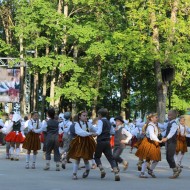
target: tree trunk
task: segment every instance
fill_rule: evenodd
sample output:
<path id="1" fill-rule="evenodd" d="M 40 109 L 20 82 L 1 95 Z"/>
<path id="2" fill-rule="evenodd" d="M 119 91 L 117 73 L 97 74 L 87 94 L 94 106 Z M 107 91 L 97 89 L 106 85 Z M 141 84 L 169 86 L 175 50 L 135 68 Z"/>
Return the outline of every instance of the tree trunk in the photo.
<path id="1" fill-rule="evenodd" d="M 97 79 L 95 87 L 96 85 L 96 91 L 99 92 L 101 77 L 102 70 L 101 65 L 101 61 L 100 58 L 97 62 Z M 96 108 L 97 108 L 98 95 L 94 97 L 93 105 L 92 110 L 92 119 L 96 118 L 96 110 L 97 112 Z"/>
<path id="2" fill-rule="evenodd" d="M 42 121 L 45 117 L 45 110 L 46 106 L 46 102 L 45 98 L 46 100 L 47 85 L 47 74 L 43 74 L 43 84 L 42 99 L 42 106 L 41 115 L 41 119 Z M 50 55 L 49 54 L 49 47 L 50 46 L 46 45 L 46 56 Z"/>
<path id="3" fill-rule="evenodd" d="M 39 103 L 38 105 L 39 92 L 38 94 L 39 88 L 39 76 L 37 71 L 35 71 L 34 78 L 34 87 L 33 91 L 34 95 L 33 98 L 34 96 L 33 101 L 33 110 L 38 110 L 38 107 Z M 35 55 L 34 55 L 36 59 L 38 56 L 38 50 L 36 47 L 35 51 Z"/>
<path id="4" fill-rule="evenodd" d="M 76 102 L 74 101 L 72 101 L 72 118 L 77 112 Z M 75 63 L 77 63 L 78 51 L 78 47 L 76 46 L 74 46 L 74 49 L 73 56 L 75 60 Z"/>
<path id="5" fill-rule="evenodd" d="M 23 50 L 24 50 L 23 43 L 23 37 L 22 34 L 19 38 L 20 50 L 20 56 L 21 62 L 19 63 L 23 66 L 20 67 L 20 111 L 21 115 L 27 114 L 26 113 L 26 103 L 25 94 L 26 90 L 24 82 L 24 68 L 23 64 L 24 66 L 23 57 L 24 59 Z"/>
<path id="6" fill-rule="evenodd" d="M 129 100 L 130 96 L 130 81 L 129 81 L 127 76 L 126 69 L 123 69 L 122 80 L 121 98 L 122 103 L 121 104 L 121 116 L 125 119 L 129 119 L 130 117 L 130 104 Z"/>
<path id="7" fill-rule="evenodd" d="M 156 80 L 157 92 L 157 111 L 159 119 L 159 122 L 163 123 L 165 119 L 166 107 L 167 91 L 167 87 L 166 83 L 164 83 L 162 79 L 161 66 L 160 60 L 159 60 L 156 58 L 155 58 L 154 63 L 154 68 Z M 152 33 L 153 31 L 152 39 L 154 47 L 153 51 L 155 55 L 155 57 L 159 54 L 160 47 L 159 38 L 159 29 L 157 25 L 156 24 L 156 17 L 155 10 L 153 9 L 150 10 L 150 14 Z M 154 0 L 150 0 L 151 4 L 151 5 L 155 5 Z"/>

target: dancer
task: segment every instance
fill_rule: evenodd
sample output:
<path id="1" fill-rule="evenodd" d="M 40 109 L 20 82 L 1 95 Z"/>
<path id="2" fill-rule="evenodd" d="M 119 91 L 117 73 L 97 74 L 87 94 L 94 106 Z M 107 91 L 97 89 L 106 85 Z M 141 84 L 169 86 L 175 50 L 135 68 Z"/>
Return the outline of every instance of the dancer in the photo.
<path id="1" fill-rule="evenodd" d="M 39 120 L 39 115 L 37 111 L 35 111 L 31 113 L 31 118 L 28 122 L 28 134 L 26 136 L 25 140 L 23 144 L 23 148 L 27 150 L 26 157 L 26 163 L 25 168 L 28 169 L 29 169 L 30 155 L 31 151 L 33 151 L 33 155 L 32 164 L 31 168 L 34 169 L 37 167 L 35 165 L 36 161 L 36 157 L 38 152 L 37 151 L 41 149 L 41 145 L 40 141 L 39 134 L 34 132 L 35 129 L 37 129 L 41 128 L 41 122 Z"/>
<path id="2" fill-rule="evenodd" d="M 13 116 L 12 120 L 13 122 L 12 121 L 12 126 L 10 126 L 10 128 L 11 132 L 6 135 L 5 140 L 8 142 L 10 142 L 10 158 L 11 160 L 15 160 L 17 161 L 19 160 L 20 148 L 20 142 L 21 144 L 24 140 L 23 133 L 22 135 L 21 120 L 21 116 L 19 114 L 15 113 Z M 16 154 L 14 157 L 14 151 L 16 148 Z"/>
<path id="3" fill-rule="evenodd" d="M 143 160 L 143 162 L 141 172 L 139 176 L 141 178 L 147 178 L 145 171 L 147 167 L 148 162 L 152 161 L 151 164 L 150 168 L 148 168 L 148 174 L 152 176 L 154 178 L 156 177 L 153 171 L 158 163 L 160 160 L 161 162 L 161 154 L 160 147 L 159 143 L 163 142 L 159 140 L 158 137 L 158 133 L 159 133 L 157 124 L 158 122 L 158 117 L 156 113 L 152 113 L 154 114 L 149 114 L 147 117 L 147 123 L 145 129 L 146 133 L 146 137 L 144 137 L 140 145 L 139 146 L 137 151 L 135 155 L 141 160 Z"/>
<path id="4" fill-rule="evenodd" d="M 49 118 L 46 123 L 45 121 L 43 126 L 39 129 L 34 129 L 35 134 L 36 133 L 40 133 L 43 131 L 47 130 L 47 134 L 45 142 L 46 144 L 46 164 L 44 168 L 44 170 L 48 170 L 50 169 L 50 165 L 51 155 L 52 149 L 54 152 L 54 160 L 56 163 L 56 171 L 60 171 L 60 156 L 59 149 L 58 136 L 59 124 L 58 120 L 55 120 L 55 112 L 54 108 L 49 108 L 49 109 L 47 112 L 48 118 Z"/>
<path id="5" fill-rule="evenodd" d="M 85 167 L 86 169 L 82 176 L 83 178 L 87 178 L 89 174 L 90 170 L 90 166 L 89 161 L 93 159 L 93 155 L 95 151 L 96 144 L 93 137 L 92 137 L 90 132 L 88 132 L 92 129 L 92 125 L 89 125 L 91 124 L 87 122 L 87 112 L 84 110 L 83 110 L 78 113 L 78 122 L 75 122 L 75 123 L 71 128 L 72 133 L 74 133 L 77 135 L 70 143 L 70 145 L 67 157 L 75 160 L 73 166 L 73 180 L 74 180 L 78 179 L 77 174 L 77 172 L 79 168 L 80 160 L 83 159 L 84 161 Z M 74 129 L 73 131 L 73 127 L 74 125 Z"/>
<path id="6" fill-rule="evenodd" d="M 102 153 L 104 153 L 112 168 L 115 175 L 115 181 L 120 181 L 120 178 L 117 167 L 117 164 L 114 158 L 113 157 L 110 142 L 110 137 L 111 133 L 114 133 L 114 129 L 112 127 L 111 129 L 111 125 L 108 119 L 106 118 L 108 114 L 108 110 L 105 108 L 101 108 L 98 112 L 98 119 L 97 130 L 95 134 L 96 136 L 97 134 L 97 144 L 95 153 L 94 158 L 97 165 L 97 167 L 99 167 L 101 174 L 101 178 L 104 178 L 106 174 L 106 173 L 102 165 L 101 159 Z M 112 129 L 112 132 L 110 132 L 111 130 Z"/>
<path id="7" fill-rule="evenodd" d="M 177 136 L 176 154 L 176 162 L 177 166 L 183 168 L 182 163 L 182 162 L 184 155 L 188 150 L 187 150 L 186 133 L 190 133 L 190 128 L 186 127 L 185 124 L 185 118 L 184 116 L 180 116 L 179 118 L 179 122 Z"/>
<path id="8" fill-rule="evenodd" d="M 174 179 L 178 177 L 182 171 L 181 168 L 176 165 L 174 157 L 176 151 L 177 139 L 177 132 L 178 126 L 176 122 L 177 115 L 177 111 L 173 110 L 170 110 L 168 113 L 168 118 L 169 122 L 166 131 L 166 135 L 162 140 L 162 141 L 167 143 L 165 143 L 166 151 L 166 159 L 170 167 L 173 171 L 173 175 L 168 178 L 173 179 Z"/>
<path id="9" fill-rule="evenodd" d="M 124 171 L 128 168 L 128 162 L 121 158 L 121 155 L 126 146 L 131 139 L 132 138 L 132 134 L 125 129 L 124 125 L 124 121 L 122 117 L 121 116 L 117 116 L 115 119 L 116 125 L 115 132 L 114 147 L 113 152 L 113 156 L 117 164 L 117 168 L 118 167 L 118 163 L 122 163 Z M 119 168 L 118 169 L 119 171 Z"/>

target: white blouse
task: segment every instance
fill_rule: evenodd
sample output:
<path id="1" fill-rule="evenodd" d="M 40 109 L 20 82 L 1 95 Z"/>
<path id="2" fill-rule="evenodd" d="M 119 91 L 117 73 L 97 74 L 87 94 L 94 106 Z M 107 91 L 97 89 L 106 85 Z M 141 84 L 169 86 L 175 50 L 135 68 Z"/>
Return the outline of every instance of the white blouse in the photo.
<path id="1" fill-rule="evenodd" d="M 158 127 L 156 126 L 157 125 L 152 122 L 151 121 L 148 125 L 147 130 L 146 128 L 146 133 L 147 137 L 154 141 L 155 141 L 159 142 L 160 140 L 158 138 Z"/>

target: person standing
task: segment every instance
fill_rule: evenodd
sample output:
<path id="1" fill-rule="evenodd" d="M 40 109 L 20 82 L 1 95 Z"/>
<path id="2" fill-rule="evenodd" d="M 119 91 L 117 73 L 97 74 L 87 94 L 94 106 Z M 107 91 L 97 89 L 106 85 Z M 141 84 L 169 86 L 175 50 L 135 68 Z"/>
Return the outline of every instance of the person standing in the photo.
<path id="1" fill-rule="evenodd" d="M 50 165 L 51 155 L 52 149 L 54 152 L 54 160 L 56 163 L 56 171 L 60 171 L 60 160 L 59 145 L 58 138 L 59 124 L 58 120 L 55 119 L 55 112 L 54 108 L 49 108 L 47 112 L 47 115 L 49 119 L 45 122 L 44 122 L 43 126 L 39 129 L 34 129 L 34 132 L 37 133 L 41 133 L 41 132 L 46 130 L 47 128 L 47 134 L 45 142 L 46 144 L 46 164 L 44 168 L 44 170 L 48 170 L 50 169 Z"/>
<path id="2" fill-rule="evenodd" d="M 33 152 L 33 156 L 32 169 L 35 169 L 36 157 L 38 152 L 37 151 L 41 149 L 40 139 L 39 134 L 34 132 L 35 129 L 37 129 L 41 128 L 41 122 L 39 120 L 39 116 L 37 111 L 35 111 L 31 113 L 31 119 L 29 120 L 27 125 L 28 129 L 28 134 L 27 134 L 23 144 L 23 148 L 27 150 L 26 159 L 26 163 L 25 168 L 28 169 L 29 169 L 30 154 L 32 150 Z"/>
<path id="3" fill-rule="evenodd" d="M 122 163 L 124 171 L 128 168 L 128 162 L 121 158 L 121 155 L 126 146 L 126 144 L 128 144 L 132 137 L 132 134 L 125 129 L 124 125 L 124 121 L 122 117 L 123 116 L 117 116 L 115 119 L 116 125 L 115 132 L 114 147 L 113 151 L 113 155 L 118 167 L 118 163 Z"/>
<path id="4" fill-rule="evenodd" d="M 175 161 L 174 156 L 176 151 L 177 139 L 177 134 L 178 126 L 176 122 L 177 115 L 177 111 L 173 110 L 169 110 L 168 115 L 168 120 L 169 120 L 166 131 L 166 135 L 165 136 L 162 140 L 162 142 L 165 142 L 166 152 L 166 159 L 170 167 L 173 171 L 173 175 L 168 178 L 173 179 L 174 179 L 178 177 L 182 171 L 180 167 L 177 166 Z"/>
<path id="5" fill-rule="evenodd" d="M 114 129 L 112 128 L 111 127 L 111 125 L 108 119 L 107 118 L 108 114 L 108 110 L 105 108 L 100 108 L 102 109 L 98 110 L 98 119 L 97 130 L 95 134 L 93 134 L 97 136 L 97 144 L 95 153 L 94 157 L 97 167 L 99 167 L 101 174 L 101 178 L 104 178 L 106 175 L 106 173 L 103 167 L 101 160 L 102 153 L 104 153 L 112 168 L 115 175 L 115 181 L 120 181 L 120 178 L 119 173 L 117 168 L 117 164 L 113 156 L 110 143 L 111 128 L 112 129 L 112 133 L 114 133 Z"/>

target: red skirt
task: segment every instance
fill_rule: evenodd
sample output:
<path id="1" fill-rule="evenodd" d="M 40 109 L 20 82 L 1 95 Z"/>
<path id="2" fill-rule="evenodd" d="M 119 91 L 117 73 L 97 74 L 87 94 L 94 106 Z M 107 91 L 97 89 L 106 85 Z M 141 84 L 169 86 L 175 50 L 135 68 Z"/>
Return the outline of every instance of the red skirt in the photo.
<path id="1" fill-rule="evenodd" d="M 114 135 L 112 135 L 110 139 L 110 142 L 111 148 L 114 148 Z"/>
<path id="2" fill-rule="evenodd" d="M 160 147 L 159 143 L 151 140 L 145 137 L 142 141 L 138 148 L 138 149 L 135 155 L 138 157 L 140 158 L 138 159 L 144 160 L 144 159 L 148 161 L 152 160 L 155 161 L 161 161 L 161 154 Z"/>
<path id="3" fill-rule="evenodd" d="M 21 132 L 11 131 L 10 133 L 6 135 L 5 140 L 7 142 L 22 143 L 23 143 L 25 139 L 22 134 Z"/>
<path id="4" fill-rule="evenodd" d="M 59 143 L 62 143 L 63 141 L 63 133 L 61 134 L 59 134 L 58 139 Z"/>

